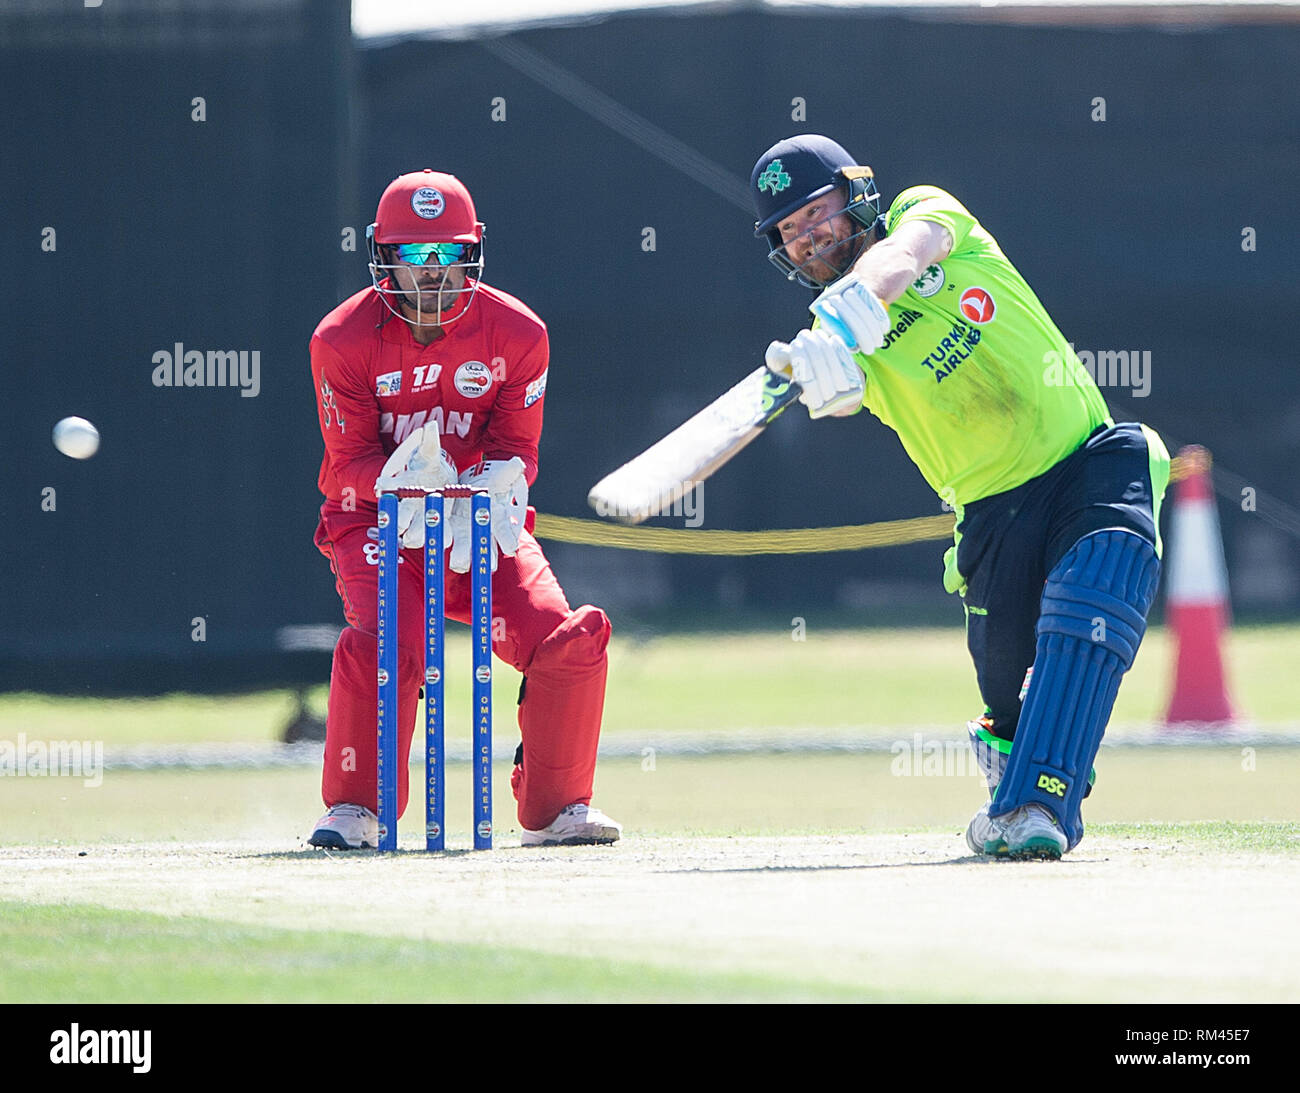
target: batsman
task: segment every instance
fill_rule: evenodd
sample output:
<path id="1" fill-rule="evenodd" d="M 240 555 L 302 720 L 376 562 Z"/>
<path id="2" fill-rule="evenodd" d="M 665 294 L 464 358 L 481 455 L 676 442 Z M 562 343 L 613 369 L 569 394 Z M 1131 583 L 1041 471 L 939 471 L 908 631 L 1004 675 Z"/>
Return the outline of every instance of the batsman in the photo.
<path id="1" fill-rule="evenodd" d="M 810 417 L 853 415 L 864 407 L 894 431 L 928 483 L 956 513 L 955 542 L 945 555 L 945 588 L 963 597 L 968 645 L 986 709 L 967 729 L 991 796 L 967 826 L 966 842 L 976 855 L 1058 859 L 1084 837 L 1080 804 L 1091 788 L 1093 766 L 1120 684 L 1138 651 L 1160 572 L 1159 508 L 1169 477 L 1169 455 L 1158 435 L 1145 425 L 1113 421 L 1100 391 L 1036 296 L 991 235 L 953 195 L 928 184 L 905 189 L 883 213 L 872 171 L 824 135 L 800 135 L 780 141 L 759 158 L 750 177 L 758 237 L 768 240 L 770 261 L 790 280 L 815 291 L 812 327 L 767 348 L 767 367 L 798 382 Z"/>

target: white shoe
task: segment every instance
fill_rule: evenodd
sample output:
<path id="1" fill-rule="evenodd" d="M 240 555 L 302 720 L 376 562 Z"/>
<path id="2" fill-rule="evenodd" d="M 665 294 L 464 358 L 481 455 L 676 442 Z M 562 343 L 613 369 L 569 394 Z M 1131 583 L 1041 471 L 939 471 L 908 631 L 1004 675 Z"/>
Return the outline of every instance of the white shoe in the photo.
<path id="1" fill-rule="evenodd" d="M 1056 818 L 1045 806 L 1035 803 L 1030 803 L 1014 810 L 995 822 L 1005 843 L 1005 851 L 1008 856 L 1018 859 L 1059 859 L 1067 849 L 1068 841 Z"/>
<path id="2" fill-rule="evenodd" d="M 331 807 L 317 823 L 307 843 L 313 846 L 341 850 L 365 848 L 377 848 L 379 839 L 379 823 L 376 814 L 362 806 L 351 804 L 340 804 Z"/>
<path id="3" fill-rule="evenodd" d="M 989 815 L 990 802 L 985 802 L 972 818 L 966 831 L 966 842 L 973 854 L 1001 856 L 1007 854 L 1007 846 L 1000 827 Z"/>
<path id="4" fill-rule="evenodd" d="M 521 833 L 521 846 L 541 846 L 595 844 L 609 844 L 618 841 L 623 827 L 598 809 L 581 803 L 566 806 L 546 828 L 539 830 L 523 829 Z"/>

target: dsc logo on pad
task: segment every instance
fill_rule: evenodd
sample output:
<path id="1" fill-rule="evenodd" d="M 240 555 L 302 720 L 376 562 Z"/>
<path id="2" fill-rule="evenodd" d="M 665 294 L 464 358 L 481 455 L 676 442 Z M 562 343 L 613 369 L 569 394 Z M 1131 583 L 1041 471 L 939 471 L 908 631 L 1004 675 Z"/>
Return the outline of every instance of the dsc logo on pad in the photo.
<path id="1" fill-rule="evenodd" d="M 1063 798 L 1068 788 L 1068 783 L 1047 774 L 1041 774 L 1037 781 L 1037 788 L 1047 793 Z"/>

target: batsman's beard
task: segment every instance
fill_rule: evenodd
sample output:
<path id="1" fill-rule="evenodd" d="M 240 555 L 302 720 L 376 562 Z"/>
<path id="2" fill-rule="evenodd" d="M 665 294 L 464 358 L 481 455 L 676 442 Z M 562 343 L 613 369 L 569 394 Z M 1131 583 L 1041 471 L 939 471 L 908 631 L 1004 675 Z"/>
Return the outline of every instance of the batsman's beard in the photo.
<path id="1" fill-rule="evenodd" d="M 445 315 L 450 317 L 466 286 L 455 289 L 448 288 L 447 281 L 443 280 L 435 285 L 417 285 L 415 289 L 404 293 L 401 298 L 401 304 L 409 319 L 419 325 L 439 325 Z"/>
<path id="2" fill-rule="evenodd" d="M 820 248 L 815 250 L 801 263 L 795 266 L 806 276 L 828 286 L 849 272 L 862 252 L 865 233 L 860 232 L 843 239 L 833 238 Z"/>

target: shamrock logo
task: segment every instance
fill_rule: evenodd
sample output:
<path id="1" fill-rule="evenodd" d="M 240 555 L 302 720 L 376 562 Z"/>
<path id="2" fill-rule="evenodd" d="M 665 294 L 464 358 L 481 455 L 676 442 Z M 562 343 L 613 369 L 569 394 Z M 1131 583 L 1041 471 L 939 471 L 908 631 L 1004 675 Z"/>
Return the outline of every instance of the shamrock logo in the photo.
<path id="1" fill-rule="evenodd" d="M 781 160 L 776 158 L 768 166 L 759 178 L 757 184 L 760 192 L 769 191 L 774 196 L 789 187 L 791 183 L 791 176 L 783 170 Z"/>

